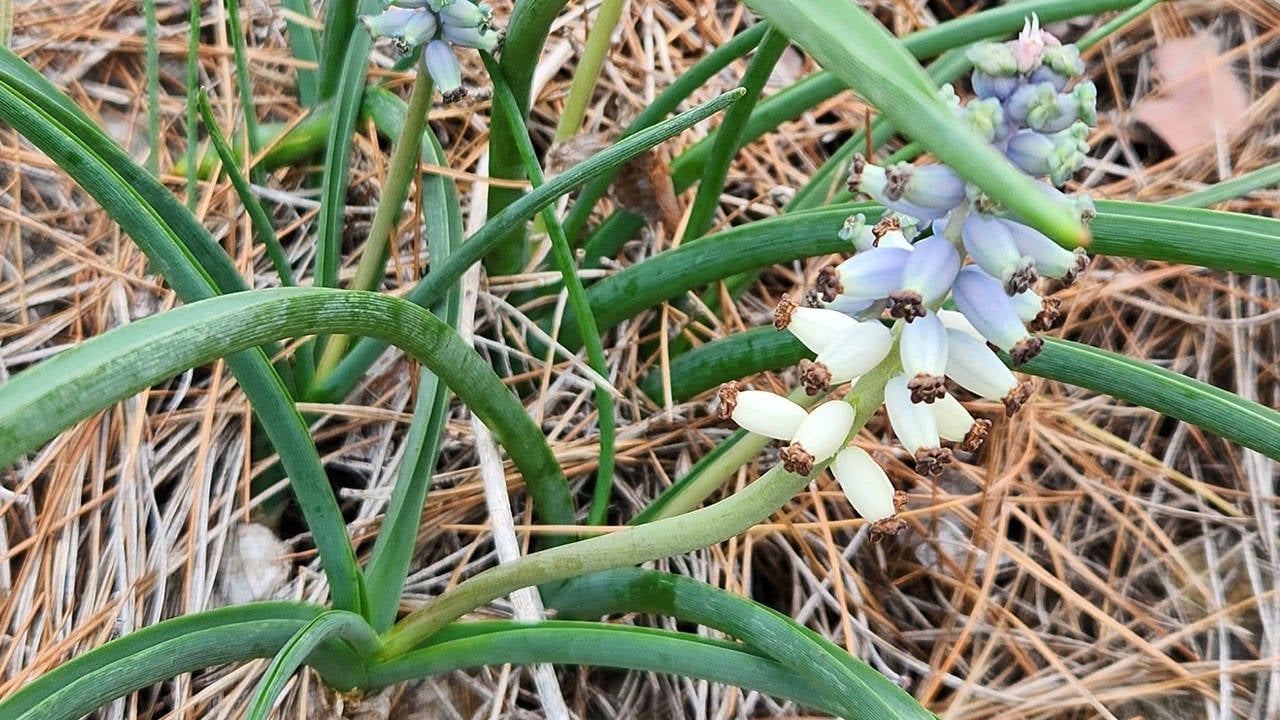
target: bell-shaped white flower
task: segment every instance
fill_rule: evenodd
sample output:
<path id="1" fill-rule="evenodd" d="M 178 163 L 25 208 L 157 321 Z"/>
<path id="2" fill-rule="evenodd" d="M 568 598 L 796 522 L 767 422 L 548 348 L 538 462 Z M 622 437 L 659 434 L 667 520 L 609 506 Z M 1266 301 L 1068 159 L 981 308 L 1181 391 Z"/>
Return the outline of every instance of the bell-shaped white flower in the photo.
<path id="1" fill-rule="evenodd" d="M 892 332 L 878 321 L 871 320 L 857 323 L 825 346 L 812 362 L 804 361 L 800 363 L 801 380 L 808 394 L 814 395 L 824 391 L 832 385 L 851 381 L 878 365 L 888 354 L 892 346 Z"/>
<path id="2" fill-rule="evenodd" d="M 933 413 L 926 404 L 912 402 L 906 375 L 899 374 L 890 379 L 885 386 L 885 404 L 890 423 L 900 442 L 915 459 L 917 472 L 923 475 L 939 475 L 952 456 L 950 450 L 941 447 L 941 440 Z"/>
<path id="3" fill-rule="evenodd" d="M 904 325 L 900 334 L 899 353 L 912 402 L 930 403 L 946 395 L 945 371 L 948 354 L 948 336 L 945 326 L 935 313 L 930 312 L 910 323 Z"/>
<path id="4" fill-rule="evenodd" d="M 978 448 L 988 435 L 992 424 L 989 419 L 975 419 L 953 395 L 948 394 L 929 406 L 934 416 L 940 437 L 944 440 L 956 443 L 961 450 L 972 451 Z"/>
<path id="5" fill-rule="evenodd" d="M 1013 416 L 1030 395 L 1030 386 L 1026 383 L 1020 383 L 994 353 L 980 340 L 961 330 L 948 329 L 948 356 L 945 374 L 962 387 L 986 399 L 1004 402 L 1007 415 Z"/>
<path id="6" fill-rule="evenodd" d="M 774 325 L 778 330 L 785 330 L 791 333 L 812 352 L 820 353 L 835 339 L 859 326 L 860 322 L 846 314 L 833 309 L 798 306 L 788 296 L 784 296 L 775 310 Z"/>
<path id="7" fill-rule="evenodd" d="M 847 498 L 861 517 L 873 523 L 894 517 L 896 513 L 894 488 L 883 468 L 864 450 L 855 446 L 849 446 L 837 453 L 830 467 L 833 474 Z"/>
<path id="8" fill-rule="evenodd" d="M 789 440 L 793 437 L 808 416 L 805 408 L 786 398 L 766 391 L 740 390 L 736 381 L 721 386 L 719 393 L 721 404 L 719 411 L 721 417 L 730 418 L 742 428 L 750 432 L 776 439 Z"/>
<path id="9" fill-rule="evenodd" d="M 790 443 L 780 451 L 779 456 L 788 472 L 803 475 L 811 474 L 815 465 L 829 459 L 846 444 L 855 418 L 855 411 L 849 403 L 837 400 L 825 403 L 812 410 L 794 433 Z"/>

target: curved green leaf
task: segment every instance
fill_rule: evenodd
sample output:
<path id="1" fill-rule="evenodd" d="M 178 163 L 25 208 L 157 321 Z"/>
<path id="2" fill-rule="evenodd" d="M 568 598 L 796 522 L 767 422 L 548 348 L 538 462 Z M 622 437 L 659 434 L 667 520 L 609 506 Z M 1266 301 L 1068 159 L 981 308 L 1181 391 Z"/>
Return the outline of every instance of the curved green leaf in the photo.
<path id="1" fill-rule="evenodd" d="M 519 467 L 545 523 L 570 524 L 574 519 L 553 509 L 569 507 L 567 482 L 541 431 L 493 371 L 449 326 L 413 303 L 373 293 L 317 288 L 277 288 L 219 297 L 185 306 L 114 329 L 50 358 L 8 380 L 0 389 L 0 466 L 82 418 L 178 372 L 271 340 L 321 333 L 338 333 L 376 337 L 397 345 L 434 371 L 488 425 Z"/>
<path id="2" fill-rule="evenodd" d="M 285 688 L 290 678 L 322 644 L 335 640 L 341 640 L 354 646 L 354 655 L 362 661 L 375 655 L 380 645 L 375 631 L 361 616 L 344 611 L 332 610 L 323 612 L 300 628 L 276 653 L 256 688 L 244 717 L 248 720 L 266 720 L 278 696 Z M 358 673 L 365 663 L 360 662 L 358 667 L 348 668 L 352 675 Z M 368 685 L 363 677 L 353 683 L 358 686 Z"/>
<path id="3" fill-rule="evenodd" d="M 1280 278 L 1280 219 L 1202 209 L 1143 203 L 1099 200 L 1096 204 L 1099 215 L 1090 223 L 1094 233 L 1094 244 L 1088 249 L 1093 253 L 1181 263 L 1237 272 Z"/>
<path id="4" fill-rule="evenodd" d="M 588 622 L 552 621 L 533 623 L 489 621 L 456 624 L 440 632 L 434 644 L 372 667 L 370 678 L 379 685 L 485 665 L 550 663 L 572 665 L 590 665 L 675 674 L 756 690 L 837 715 L 850 703 L 811 683 L 807 673 L 796 671 L 738 645 L 679 632 Z"/>
<path id="5" fill-rule="evenodd" d="M 138 630 L 72 659 L 47 672 L 0 703 L 0 716 L 8 720 L 73 720 L 129 693 L 180 674 L 219 664 L 274 655 L 295 632 L 323 612 L 323 607 L 293 602 L 264 602 L 191 614 Z"/>
<path id="6" fill-rule="evenodd" d="M 903 718 L 930 720 L 934 717 L 900 687 L 832 643 L 771 608 L 687 577 L 636 568 L 622 568 L 578 577 L 562 585 L 548 602 L 565 617 L 595 617 L 619 613 L 649 613 L 669 616 L 720 630 L 743 641 L 748 647 L 796 672 L 809 675 L 816 687 L 826 688 L 842 700 L 843 717 L 876 720 L 883 718 Z"/>

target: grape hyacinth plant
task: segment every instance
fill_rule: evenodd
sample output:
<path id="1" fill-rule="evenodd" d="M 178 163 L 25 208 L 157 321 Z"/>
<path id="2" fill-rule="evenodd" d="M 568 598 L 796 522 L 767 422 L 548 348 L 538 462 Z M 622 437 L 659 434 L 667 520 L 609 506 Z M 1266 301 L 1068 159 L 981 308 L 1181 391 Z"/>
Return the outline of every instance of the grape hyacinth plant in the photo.
<path id="1" fill-rule="evenodd" d="M 1015 368 L 1037 356 L 1043 341 L 1033 333 L 1051 329 L 1058 316 L 1058 300 L 1036 292 L 1050 282 L 1069 285 L 1089 263 L 1084 249 L 1067 250 L 1026 224 L 943 164 L 877 166 L 858 154 L 851 163 L 848 188 L 880 203 L 889 211 L 873 226 L 862 213 L 850 217 L 838 233 L 856 252 L 844 262 L 823 268 L 803 306 L 785 296 L 775 311 L 775 328 L 789 331 L 817 356 L 798 365 L 800 382 L 810 396 L 856 380 L 896 349 L 900 370 L 884 384 L 884 402 L 890 424 L 921 475 L 937 476 L 953 458 L 953 448 L 971 453 L 985 440 L 992 421 L 973 417 L 948 387 L 947 380 L 980 398 L 1002 402 L 1010 417 L 1030 398 L 1030 384 L 1017 379 L 995 352 L 1008 352 Z M 1060 202 L 1057 188 L 1083 165 L 1088 127 L 1096 122 L 1096 90 L 1089 81 L 1070 84 L 1084 70 L 1078 49 L 1045 31 L 1033 15 L 1015 41 L 981 43 L 969 49 L 975 99 L 962 106 L 950 85 L 941 90 L 960 120 L 988 140 L 1025 173 L 1045 181 L 1045 202 Z M 832 420 L 843 401 L 830 400 L 808 415 L 786 398 L 757 391 L 742 391 L 732 382 L 720 392 L 721 413 L 751 431 L 790 442 L 780 454 L 787 471 L 808 474 L 815 464 L 830 460 L 836 478 L 859 513 L 875 524 L 876 536 L 899 530 L 893 491 L 883 470 L 868 461 L 866 451 L 843 443 L 852 425 Z M 1070 202 L 1083 222 L 1094 213 L 1087 195 Z M 827 418 L 821 443 L 811 439 L 816 416 Z"/>

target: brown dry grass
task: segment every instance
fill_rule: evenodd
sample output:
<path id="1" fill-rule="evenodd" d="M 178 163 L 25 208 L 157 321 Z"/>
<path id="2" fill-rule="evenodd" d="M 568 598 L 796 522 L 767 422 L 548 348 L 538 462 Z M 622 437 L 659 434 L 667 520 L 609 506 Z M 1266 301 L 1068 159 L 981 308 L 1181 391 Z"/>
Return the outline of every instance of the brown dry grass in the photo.
<path id="1" fill-rule="evenodd" d="M 931 485 L 895 461 L 890 472 L 910 496 L 911 533 L 875 546 L 830 483 L 821 482 L 752 532 L 665 566 L 768 603 L 826 634 L 904 685 L 937 712 L 952 718 L 1103 718 L 1274 717 L 1280 712 L 1280 598 L 1274 463 L 1184 424 L 1073 388 L 1040 381 L 1037 399 L 1013 422 L 1001 423 L 983 452 Z M 143 393 L 75 427 L 0 477 L 0 696 L 69 657 L 129 630 L 212 605 L 235 525 L 251 516 L 247 485 L 261 467 L 250 463 L 247 404 L 219 362 Z M 1279 10 L 1265 0 L 1188 1 L 1158 9 L 1088 55 L 1105 106 L 1086 183 L 1097 196 L 1159 199 L 1275 162 Z M 145 270 L 144 258 L 72 182 L 12 132 L 4 130 L 0 227 L 0 379 L 67 346 L 176 302 Z M 1065 295 L 1064 335 L 1160 364 L 1275 406 L 1280 400 L 1277 282 L 1154 263 L 1104 260 Z M 134 2 L 20 4 L 13 46 L 141 156 L 144 126 L 141 20 Z M 1148 57 L 1155 44 L 1201 28 L 1216 33 L 1251 91 L 1247 131 L 1230 141 L 1173 156 L 1130 120 L 1130 108 L 1153 87 Z M 698 0 L 631 4 L 586 129 L 607 134 L 697 57 L 750 22 L 742 6 Z M 347 479 L 343 499 L 363 552 L 385 502 L 414 395 L 402 359 L 382 361 L 347 405 L 326 408 L 316 431 L 331 467 Z M 447 430 L 446 462 L 429 499 L 407 602 L 416 603 L 495 559 L 472 434 L 461 415 Z M 623 394 L 619 500 L 627 517 L 725 434 L 703 418 L 700 401 L 667 415 L 638 399 L 634 383 L 651 359 L 637 356 L 633 333 L 622 331 L 610 353 Z M 568 705 L 579 717 L 794 717 L 797 709 L 751 693 L 665 677 L 570 669 L 559 674 Z M 860 106 L 846 93 L 741 152 L 730 178 L 724 212 L 749 216 L 771 212 L 770 190 L 801 185 L 837 135 L 862 123 Z M 376 699 L 399 717 L 531 717 L 539 714 L 527 670 L 498 668 L 399 690 Z M 571 477 L 594 468 L 589 385 L 490 333 L 478 346 L 502 367 L 511 352 L 545 384 L 534 405 Z M 174 680 L 102 712 L 103 718 L 233 717 L 263 666 L 254 664 Z M 287 88 L 290 68 L 279 11 L 257 2 L 248 18 L 258 113 L 273 120 L 296 117 Z M 484 97 L 432 114 L 475 219 L 487 119 Z M 585 31 L 583 4 L 573 4 L 556 27 L 543 60 L 533 125 L 550 135 Z M 199 214 L 247 273 L 268 280 L 228 184 L 201 185 Z M 181 152 L 183 5 L 162 5 L 166 135 Z M 229 45 L 219 22 L 208 23 L 203 71 L 226 127 L 238 123 Z M 696 318 L 711 337 L 759 322 L 776 292 L 802 283 L 802 268 L 781 268 L 727 318 Z M 352 234 L 359 237 L 386 161 L 368 133 L 356 144 Z M 320 600 L 324 586 L 300 528 L 286 521 L 284 541 L 295 553 L 288 581 L 274 596 Z M 900 34 L 947 16 L 969 3 L 881 0 L 878 10 Z M 478 321 L 519 334 L 523 317 L 499 297 L 522 279 L 491 278 L 480 297 Z M 272 179 L 284 223 L 306 228 L 315 208 L 288 173 Z M 289 695 L 287 717 L 336 716 L 334 702 L 305 677 Z M 397 279 L 410 279 L 422 270 L 416 244 L 409 239 L 395 259 Z M 1232 207 L 1274 214 L 1280 195 L 1261 190 Z M 898 458 L 877 421 L 861 440 Z M 784 83 L 806 70 L 799 56 L 790 56 L 777 74 Z M 657 252 L 663 233 L 651 231 L 631 257 Z M 740 63 L 705 90 L 708 95 L 733 86 Z"/>

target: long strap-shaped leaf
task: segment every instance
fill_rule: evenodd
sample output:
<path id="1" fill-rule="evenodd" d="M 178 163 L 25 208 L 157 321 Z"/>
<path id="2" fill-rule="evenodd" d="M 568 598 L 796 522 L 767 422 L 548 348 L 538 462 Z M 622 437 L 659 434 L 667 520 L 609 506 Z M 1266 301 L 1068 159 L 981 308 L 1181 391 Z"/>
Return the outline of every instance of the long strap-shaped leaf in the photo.
<path id="1" fill-rule="evenodd" d="M 620 613 L 645 613 L 662 615 L 720 630 L 794 671 L 809 673 L 819 686 L 831 687 L 850 701 L 844 704 L 848 718 L 934 718 L 900 687 L 864 663 L 788 617 L 768 607 L 691 578 L 639 568 L 620 568 L 574 578 L 556 590 L 548 602 L 567 618 L 591 618 Z"/>
<path id="2" fill-rule="evenodd" d="M 224 663 L 260 657 L 271 657 L 301 628 L 323 611 L 321 607 L 291 602 L 264 602 L 188 615 L 143 628 L 72 659 L 40 677 L 0 703 L 0 717 L 9 720 L 74 720 L 128 693 L 184 673 Z"/>
<path id="3" fill-rule="evenodd" d="M 70 100 L 9 51 L 0 49 L 0 116 L 72 175 L 96 199 L 138 246 L 186 303 L 246 288 L 227 257 L 187 210 L 95 126 Z M 279 456 L 316 542 L 336 607 L 359 612 L 364 604 L 363 582 L 338 505 L 307 429 L 279 375 L 272 368 L 263 349 L 249 349 L 226 358 Z M 7 446 L 0 438 L 0 452 Z"/>
<path id="4" fill-rule="evenodd" d="M 567 482 L 539 427 L 493 371 L 450 327 L 413 303 L 373 293 L 317 288 L 279 288 L 222 296 L 183 307 L 112 330 L 53 357 L 13 377 L 0 388 L 0 467 L 73 423 L 148 386 L 184 370 L 274 340 L 314 334 L 337 333 L 375 337 L 399 346 L 437 374 L 495 433 L 522 472 L 545 523 L 570 524 L 575 519 L 547 509 L 570 507 Z"/>
<path id="5" fill-rule="evenodd" d="M 657 629 L 590 622 L 554 621 L 531 623 L 494 621 L 458 623 L 440 632 L 433 644 L 371 668 L 370 677 L 379 685 L 485 665 L 547 663 L 601 666 L 672 674 L 729 684 L 792 700 L 808 707 L 851 718 L 867 717 L 845 712 L 863 698 L 859 695 L 840 698 L 832 688 L 823 687 L 813 681 L 813 673 L 791 669 L 757 651 L 725 641 Z M 888 714 L 875 716 L 879 720 L 920 717 Z"/>
<path id="6" fill-rule="evenodd" d="M 956 122 L 955 113 L 941 101 L 935 86 L 914 58 L 867 12 L 853 2 L 795 2 L 791 0 L 746 0 L 746 4 L 764 16 L 823 65 L 856 90 L 902 131 L 993 197 L 1061 244 L 1071 247 L 1087 243 L 1089 235 L 1064 205 L 1045 201 L 1045 195 L 1036 188 L 1037 182 L 1014 168 L 1001 153 Z"/>

